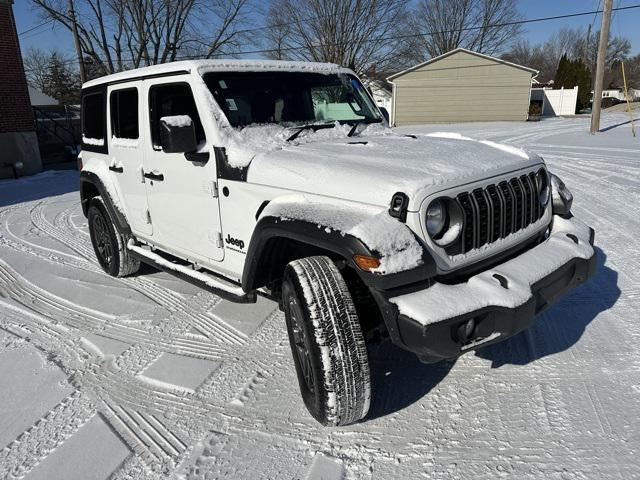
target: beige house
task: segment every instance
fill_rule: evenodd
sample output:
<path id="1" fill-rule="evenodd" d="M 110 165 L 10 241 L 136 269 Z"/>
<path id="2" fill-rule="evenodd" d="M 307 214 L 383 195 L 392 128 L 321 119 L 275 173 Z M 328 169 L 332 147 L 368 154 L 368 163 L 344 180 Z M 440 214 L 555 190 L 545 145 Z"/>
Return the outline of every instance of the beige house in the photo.
<path id="1" fill-rule="evenodd" d="M 440 56 L 388 77 L 393 86 L 393 106 L 391 114 L 392 125 L 409 125 L 413 124 L 481 121 L 523 121 L 527 119 L 529 106 L 532 77 L 538 74 L 536 70 L 462 48 L 458 48 Z"/>

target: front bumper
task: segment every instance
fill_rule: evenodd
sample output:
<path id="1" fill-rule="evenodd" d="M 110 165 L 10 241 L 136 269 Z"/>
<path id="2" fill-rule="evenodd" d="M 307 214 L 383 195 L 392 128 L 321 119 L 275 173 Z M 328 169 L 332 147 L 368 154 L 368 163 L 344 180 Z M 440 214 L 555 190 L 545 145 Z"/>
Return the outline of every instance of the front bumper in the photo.
<path id="1" fill-rule="evenodd" d="M 535 316 L 569 290 L 584 282 L 593 275 L 596 267 L 596 257 L 593 245 L 594 231 L 576 219 L 555 216 L 549 236 L 542 243 L 514 258 L 471 277 L 465 282 L 452 285 L 437 282 L 422 290 L 397 296 L 382 293 L 382 310 L 393 341 L 400 346 L 417 354 L 422 361 L 429 363 L 456 357 L 465 352 L 506 339 L 532 325 Z"/>

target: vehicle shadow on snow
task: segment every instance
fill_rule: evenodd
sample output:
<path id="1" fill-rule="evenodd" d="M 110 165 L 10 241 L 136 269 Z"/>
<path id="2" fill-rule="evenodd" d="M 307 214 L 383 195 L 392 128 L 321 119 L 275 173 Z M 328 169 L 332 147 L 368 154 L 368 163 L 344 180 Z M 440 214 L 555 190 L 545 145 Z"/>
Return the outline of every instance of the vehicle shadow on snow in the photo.
<path id="1" fill-rule="evenodd" d="M 620 296 L 621 292 L 617 285 L 618 273 L 605 265 L 606 255 L 602 250 L 596 247 L 598 263 L 596 273 L 590 281 L 569 293 L 566 297 L 538 317 L 531 328 L 503 342 L 480 349 L 475 353 L 478 357 L 492 361 L 492 369 L 507 364 L 524 365 L 548 355 L 567 350 L 579 341 L 587 326 L 602 312 L 612 307 Z M 400 349 L 388 342 L 369 348 L 369 355 L 373 392 L 372 403 L 367 420 L 379 418 L 404 409 L 424 397 L 446 377 L 455 364 L 455 361 L 446 361 L 435 364 L 422 364 L 415 355 Z"/>
<path id="2" fill-rule="evenodd" d="M 593 277 L 586 283 L 577 288 L 535 319 L 534 326 L 503 342 L 488 346 L 475 352 L 477 356 L 492 361 L 492 368 L 498 368 L 506 364 L 524 365 L 535 361 L 548 355 L 564 351 L 570 348 L 579 341 L 586 328 L 600 313 L 609 309 L 614 305 L 620 296 L 621 292 L 618 286 L 618 273 L 605 265 L 606 255 L 601 249 L 596 247 L 597 269 Z"/>
<path id="3" fill-rule="evenodd" d="M 454 365 L 456 361 L 445 361 L 434 364 L 424 364 L 419 361 L 416 355 L 401 349 L 389 342 L 369 348 L 369 357 L 371 372 L 372 390 L 372 403 L 366 420 L 370 420 L 388 415 L 406 408 L 426 395 L 446 377 Z"/>

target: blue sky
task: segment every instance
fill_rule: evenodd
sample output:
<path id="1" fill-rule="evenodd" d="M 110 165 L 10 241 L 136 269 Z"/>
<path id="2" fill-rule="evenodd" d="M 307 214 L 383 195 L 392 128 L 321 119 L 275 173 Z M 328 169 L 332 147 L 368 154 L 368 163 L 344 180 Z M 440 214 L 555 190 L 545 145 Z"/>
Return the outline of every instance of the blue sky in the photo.
<path id="1" fill-rule="evenodd" d="M 604 0 L 520 0 L 518 4 L 523 17 L 529 19 L 595 10 L 602 4 Z M 54 47 L 73 54 L 73 41 L 69 32 L 59 27 L 55 28 L 48 25 L 20 36 L 20 40 L 23 51 L 30 47 L 35 47 L 47 50 Z M 633 54 L 640 53 L 640 8 L 621 12 L 615 12 L 611 27 L 612 35 L 623 35 L 631 40 Z M 555 31 L 564 26 L 577 27 L 581 26 L 585 27 L 594 20 L 594 16 L 585 16 L 575 18 L 527 24 L 524 36 L 534 43 L 544 41 Z M 42 23 L 42 19 L 31 5 L 30 0 L 16 0 L 14 7 L 18 32 L 23 32 Z M 640 4 L 640 0 L 614 0 L 614 7 Z M 595 24 L 595 31 L 599 28 L 601 18 L 598 14 Z"/>

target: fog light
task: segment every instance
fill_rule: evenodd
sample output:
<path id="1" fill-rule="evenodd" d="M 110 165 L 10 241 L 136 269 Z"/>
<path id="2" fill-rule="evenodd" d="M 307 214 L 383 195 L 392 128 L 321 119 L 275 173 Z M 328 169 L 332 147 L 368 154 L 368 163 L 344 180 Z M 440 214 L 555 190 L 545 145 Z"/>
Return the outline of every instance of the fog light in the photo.
<path id="1" fill-rule="evenodd" d="M 464 344 L 468 342 L 472 337 L 475 330 L 476 324 L 476 318 L 472 318 L 467 321 L 459 325 L 457 331 L 457 338 L 460 343 Z"/>

